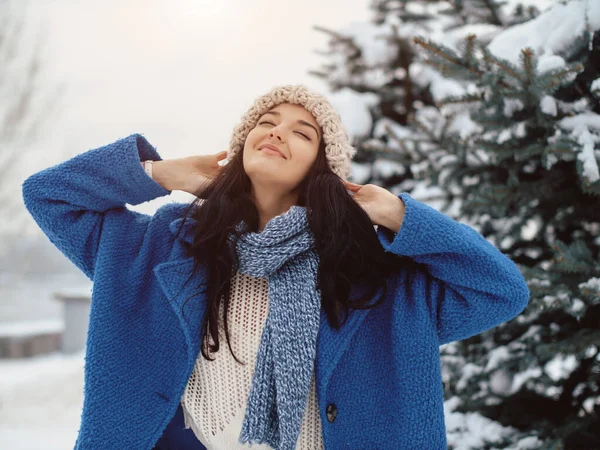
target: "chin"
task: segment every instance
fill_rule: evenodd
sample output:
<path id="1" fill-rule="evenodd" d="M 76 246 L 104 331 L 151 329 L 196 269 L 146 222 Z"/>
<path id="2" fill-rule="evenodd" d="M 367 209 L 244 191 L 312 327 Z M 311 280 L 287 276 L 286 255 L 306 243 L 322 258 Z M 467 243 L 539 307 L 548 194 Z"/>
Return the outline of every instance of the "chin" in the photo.
<path id="1" fill-rule="evenodd" d="M 264 164 L 259 165 L 249 168 L 246 173 L 252 182 L 260 184 L 264 186 L 267 185 L 272 185 L 274 189 L 280 190 L 283 189 L 287 189 L 287 185 L 289 184 L 289 175 L 286 175 L 285 172 L 279 171 L 275 174 L 272 167 Z"/>

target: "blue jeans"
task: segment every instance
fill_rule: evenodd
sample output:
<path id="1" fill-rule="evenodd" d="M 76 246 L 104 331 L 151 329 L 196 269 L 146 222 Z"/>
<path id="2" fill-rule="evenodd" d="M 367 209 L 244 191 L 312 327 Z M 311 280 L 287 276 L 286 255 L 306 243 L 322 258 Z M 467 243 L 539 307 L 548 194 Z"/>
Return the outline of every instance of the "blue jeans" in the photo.
<path id="1" fill-rule="evenodd" d="M 191 429 L 186 429 L 185 426 L 182 406 L 180 403 L 171 421 L 164 430 L 163 434 L 152 449 L 155 450 L 206 450 L 206 448 L 197 438 Z"/>

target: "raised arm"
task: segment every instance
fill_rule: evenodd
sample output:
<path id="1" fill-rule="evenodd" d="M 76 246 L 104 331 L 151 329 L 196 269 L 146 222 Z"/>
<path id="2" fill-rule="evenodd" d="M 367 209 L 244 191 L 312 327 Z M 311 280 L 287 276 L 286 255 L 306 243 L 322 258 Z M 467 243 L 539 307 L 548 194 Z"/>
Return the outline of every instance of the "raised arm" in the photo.
<path id="1" fill-rule="evenodd" d="M 134 134 L 112 143 L 80 154 L 64 162 L 36 173 L 27 178 L 22 185 L 22 193 L 25 205 L 34 219 L 53 244 L 92 280 L 99 246 L 105 243 L 110 246 L 132 249 L 139 245 L 152 216 L 127 209 L 126 204 L 136 205 L 171 193 L 147 175 L 139 162 L 145 160 L 163 160 L 142 134 Z"/>
<path id="2" fill-rule="evenodd" d="M 511 319 L 518 315 L 527 306 L 530 294 L 525 279 L 514 262 L 502 253 L 473 228 L 458 222 L 429 206 L 414 199 L 406 192 L 398 196 L 404 205 L 400 228 L 396 234 L 381 225 L 378 229 L 377 234 L 385 250 L 396 254 L 410 257 L 419 263 L 424 264 L 431 279 L 425 280 L 432 316 L 436 324 L 440 345 L 473 336 Z"/>

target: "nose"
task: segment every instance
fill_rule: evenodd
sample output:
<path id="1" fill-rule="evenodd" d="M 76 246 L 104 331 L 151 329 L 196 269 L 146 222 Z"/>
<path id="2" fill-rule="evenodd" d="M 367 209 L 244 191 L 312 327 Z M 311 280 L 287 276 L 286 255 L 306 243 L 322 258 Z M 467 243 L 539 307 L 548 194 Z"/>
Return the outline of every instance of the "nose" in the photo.
<path id="1" fill-rule="evenodd" d="M 280 133 L 278 131 L 277 133 L 272 130 L 269 134 L 271 138 L 275 137 L 276 136 L 279 141 L 283 141 L 282 140 Z"/>

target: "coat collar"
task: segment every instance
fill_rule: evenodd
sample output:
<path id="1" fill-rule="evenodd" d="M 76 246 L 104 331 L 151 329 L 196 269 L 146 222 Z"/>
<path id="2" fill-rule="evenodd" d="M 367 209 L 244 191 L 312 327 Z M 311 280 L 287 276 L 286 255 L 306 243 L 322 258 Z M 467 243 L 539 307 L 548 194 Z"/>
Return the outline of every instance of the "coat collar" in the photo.
<path id="1" fill-rule="evenodd" d="M 193 244 L 194 233 L 197 225 L 197 221 L 192 217 L 187 217 L 184 224 L 184 218 L 178 218 L 174 220 L 169 224 L 169 228 L 172 234 L 178 237 L 182 241 L 188 244 Z M 180 233 L 179 230 L 183 223 Z"/>
<path id="2" fill-rule="evenodd" d="M 197 221 L 189 216 L 183 224 L 182 217 L 170 222 L 169 229 L 176 236 L 182 224 L 180 235 L 176 237 L 179 241 L 178 250 L 174 252 L 176 256 L 169 261 L 158 264 L 153 270 L 161 288 L 169 300 L 170 305 L 179 319 L 181 327 L 185 335 L 188 346 L 188 368 L 193 366 L 198 356 L 200 349 L 200 329 L 206 305 L 206 295 L 203 291 L 206 286 L 200 285 L 206 281 L 206 268 L 202 265 L 198 265 L 198 272 L 186 283 L 194 267 L 194 258 L 185 256 L 183 243 L 192 244 Z M 358 329 L 369 313 L 370 309 L 350 309 L 346 323 L 338 330 L 330 326 L 326 313 L 321 306 L 319 331 L 317 340 L 316 367 L 316 386 L 321 398 L 325 401 L 324 394 L 334 369 L 349 346 L 352 339 Z M 354 288 L 351 292 L 351 299 L 355 295 L 358 288 Z"/>

